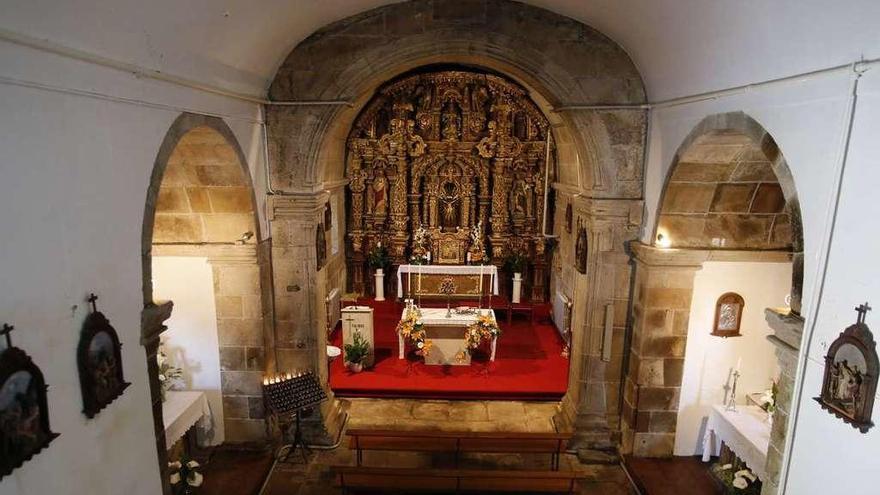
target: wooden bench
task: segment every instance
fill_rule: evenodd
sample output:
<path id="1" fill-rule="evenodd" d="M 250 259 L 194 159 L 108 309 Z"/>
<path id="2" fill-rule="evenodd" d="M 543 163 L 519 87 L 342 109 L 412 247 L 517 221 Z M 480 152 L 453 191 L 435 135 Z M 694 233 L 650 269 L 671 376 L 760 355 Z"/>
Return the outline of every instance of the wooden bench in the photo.
<path id="1" fill-rule="evenodd" d="M 455 453 L 456 467 L 461 453 L 510 453 L 533 454 L 550 454 L 552 468 L 558 472 L 560 456 L 571 435 L 564 433 L 544 433 L 460 432 L 351 429 L 346 432 L 350 438 L 349 447 L 356 452 L 357 466 L 363 465 L 363 450 L 435 452 Z"/>
<path id="2" fill-rule="evenodd" d="M 351 489 L 456 493 L 463 492 L 489 493 L 494 492 L 546 493 L 573 493 L 578 480 L 587 478 L 584 473 L 561 471 L 464 470 L 452 469 L 378 468 L 367 467 L 335 466 L 331 468 L 337 473 L 336 484 L 345 494 Z"/>

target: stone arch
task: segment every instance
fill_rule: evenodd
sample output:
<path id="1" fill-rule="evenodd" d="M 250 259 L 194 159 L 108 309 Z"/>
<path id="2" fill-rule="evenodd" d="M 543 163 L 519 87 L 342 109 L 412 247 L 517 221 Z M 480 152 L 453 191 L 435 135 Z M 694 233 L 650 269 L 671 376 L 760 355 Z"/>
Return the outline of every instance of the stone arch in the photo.
<path id="1" fill-rule="evenodd" d="M 250 190 L 255 240 L 261 238 L 256 198 L 253 183 L 244 153 L 233 132 L 221 118 L 191 113 L 182 113 L 172 124 L 164 138 L 154 163 L 146 198 L 142 235 L 143 293 L 145 307 L 153 303 L 152 274 L 152 251 L 156 213 L 159 200 L 160 189 L 171 158 L 181 140 L 192 131 L 199 128 L 210 129 L 220 135 L 228 146 L 234 151 L 236 161 L 241 168 L 242 178 L 245 184 Z"/>
<path id="2" fill-rule="evenodd" d="M 164 201 L 160 199 L 163 184 L 169 164 L 181 143 L 194 133 L 208 134 L 217 145 L 230 149 L 232 156 L 225 156 L 225 161 L 234 163 L 238 173 L 235 178 L 236 184 L 248 189 L 247 211 L 253 216 L 249 222 L 253 235 L 250 240 L 251 245 L 261 238 L 254 188 L 244 153 L 230 128 L 221 118 L 189 113 L 183 113 L 176 118 L 165 135 L 155 159 L 146 197 L 143 222 L 141 251 L 143 280 L 142 285 L 144 304 L 141 326 L 142 343 L 145 347 L 159 466 L 163 481 L 163 493 L 171 494 L 167 479 L 167 453 L 162 416 L 162 404 L 156 357 L 160 341 L 160 335 L 166 328 L 163 323 L 171 316 L 172 302 L 154 302 L 152 264 L 157 210 Z M 262 354 L 264 335 L 271 328 L 271 318 L 265 319 L 266 308 L 271 308 L 271 297 L 266 297 L 261 286 L 259 293 L 259 319 L 269 324 L 265 329 L 259 324 L 258 335 L 253 336 Z M 260 271 L 268 269 L 267 261 L 259 248 L 253 246 L 252 254 L 244 261 L 259 267 Z M 187 239 L 189 246 L 212 244 L 203 238 Z M 192 255 L 216 257 L 217 251 L 210 253 L 200 251 Z M 226 257 L 239 262 L 243 261 L 237 252 Z M 262 363 L 254 381 L 258 385 L 262 372 Z M 236 247 L 233 242 L 225 242 L 221 248 Z M 212 265 L 215 280 L 217 286 L 217 267 Z M 261 430 L 264 422 L 260 420 Z"/>
<path id="3" fill-rule="evenodd" d="M 560 167 L 567 171 L 560 175 L 574 186 L 582 185 L 596 195 L 614 197 L 638 197 L 641 190 L 641 152 L 646 118 L 642 110 L 596 112 L 552 110 L 571 104 L 644 104 L 644 86 L 634 64 L 620 47 L 600 33 L 576 21 L 542 9 L 506 0 L 483 0 L 465 3 L 436 0 L 419 0 L 382 7 L 333 23 L 310 36 L 295 48 L 280 67 L 268 93 L 273 100 L 351 100 L 352 107 L 272 107 L 269 112 L 270 130 L 270 151 L 274 158 L 273 187 L 284 190 L 300 183 L 312 188 L 343 178 L 344 148 L 337 146 L 380 84 L 421 66 L 453 63 L 499 72 L 522 84 L 552 122 Z"/>
<path id="4" fill-rule="evenodd" d="M 703 249 L 755 249 L 791 251 L 793 264 L 791 306 L 794 313 L 800 313 L 803 279 L 803 234 L 799 202 L 793 176 L 785 158 L 777 143 L 761 124 L 743 111 L 708 115 L 692 130 L 678 148 L 666 176 L 657 209 L 657 217 L 653 227 L 652 240 L 657 245 L 658 235 L 668 235 L 671 247 Z M 712 244 L 713 233 L 730 242 Z M 778 192 L 783 196 L 784 206 L 777 212 Z M 751 215 L 762 220 L 752 222 Z M 749 204 L 737 205 L 743 199 Z M 727 202 L 726 206 L 719 206 L 719 202 Z"/>

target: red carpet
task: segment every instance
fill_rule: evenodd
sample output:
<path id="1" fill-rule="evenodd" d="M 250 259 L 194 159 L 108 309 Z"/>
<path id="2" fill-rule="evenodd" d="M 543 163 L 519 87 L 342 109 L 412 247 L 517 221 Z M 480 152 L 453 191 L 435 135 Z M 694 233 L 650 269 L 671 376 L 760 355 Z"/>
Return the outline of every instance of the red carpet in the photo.
<path id="1" fill-rule="evenodd" d="M 563 342 L 547 317 L 547 307 L 536 308 L 536 321 L 533 326 L 525 316 L 515 314 L 512 326 L 506 325 L 506 312 L 496 312 L 503 332 L 498 341 L 495 361 L 490 363 L 486 352 L 476 352 L 470 366 L 430 366 L 423 363 L 420 357 L 410 354 L 405 360 L 398 359 L 398 343 L 395 331 L 402 308 L 393 302 L 377 302 L 370 300 L 359 303 L 374 307 L 375 366 L 356 375 L 346 369 L 341 357 L 332 362 L 330 368 L 330 387 L 340 397 L 433 398 L 438 399 L 559 400 L 567 390 L 569 360 L 561 356 Z M 342 332 L 338 328 L 332 338 L 332 344 L 341 347 Z"/>

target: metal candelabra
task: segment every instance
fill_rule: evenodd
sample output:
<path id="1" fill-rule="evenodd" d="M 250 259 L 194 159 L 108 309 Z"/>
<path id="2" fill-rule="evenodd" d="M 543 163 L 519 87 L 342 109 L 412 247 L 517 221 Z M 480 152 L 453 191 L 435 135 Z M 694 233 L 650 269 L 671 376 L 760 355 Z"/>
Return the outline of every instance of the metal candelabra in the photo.
<path id="1" fill-rule="evenodd" d="M 738 370 L 734 370 L 732 375 L 733 377 L 733 382 L 730 395 L 729 395 L 726 406 L 726 410 L 728 411 L 737 412 L 736 403 L 736 393 L 738 378 L 740 377 L 740 373 Z"/>

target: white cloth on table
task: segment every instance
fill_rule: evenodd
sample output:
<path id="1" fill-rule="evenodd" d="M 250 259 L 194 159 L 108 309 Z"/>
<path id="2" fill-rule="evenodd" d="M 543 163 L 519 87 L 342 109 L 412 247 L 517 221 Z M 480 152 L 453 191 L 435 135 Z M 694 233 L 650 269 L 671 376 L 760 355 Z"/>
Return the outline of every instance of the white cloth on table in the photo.
<path id="1" fill-rule="evenodd" d="M 166 391 L 166 400 L 163 404 L 163 421 L 165 429 L 166 446 L 169 450 L 179 439 L 183 437 L 190 428 L 196 425 L 200 436 L 204 437 L 209 435 L 213 428 L 213 419 L 208 400 L 204 392 L 198 391 Z"/>
<path id="2" fill-rule="evenodd" d="M 721 442 L 725 443 L 751 470 L 759 478 L 765 481 L 766 477 L 765 465 L 769 443 L 771 424 L 767 421 L 767 413 L 757 406 L 749 405 L 737 405 L 737 411 L 728 411 L 724 405 L 715 405 L 710 413 L 703 442 L 703 452 L 702 461 L 709 462 L 710 456 L 719 454 Z"/>
<path id="3" fill-rule="evenodd" d="M 475 275 L 490 275 L 491 279 L 492 295 L 499 295 L 498 276 L 497 266 L 491 265 L 399 265 L 397 272 L 397 291 L 398 297 L 402 297 L 403 292 L 402 285 L 402 274 L 411 274 L 416 277 L 419 274 Z"/>
<path id="4" fill-rule="evenodd" d="M 479 315 L 476 312 L 471 314 L 459 314 L 453 313 L 450 318 L 446 318 L 447 308 L 421 308 L 421 316 L 418 321 L 426 326 L 458 326 L 467 327 L 476 321 Z M 496 352 L 497 336 L 493 336 L 490 342 L 490 361 L 494 361 Z M 404 338 L 398 331 L 399 351 L 399 359 L 404 359 Z M 481 314 L 491 316 L 492 320 L 495 320 L 495 315 L 493 310 L 489 309 L 480 309 Z M 407 309 L 404 308 L 401 318 L 405 317 Z M 462 341 L 464 338 L 464 334 L 462 334 Z"/>

